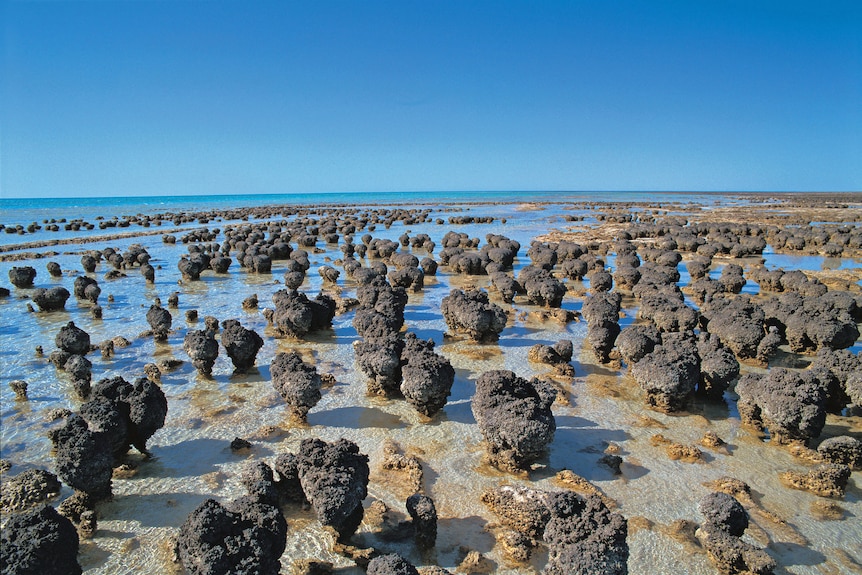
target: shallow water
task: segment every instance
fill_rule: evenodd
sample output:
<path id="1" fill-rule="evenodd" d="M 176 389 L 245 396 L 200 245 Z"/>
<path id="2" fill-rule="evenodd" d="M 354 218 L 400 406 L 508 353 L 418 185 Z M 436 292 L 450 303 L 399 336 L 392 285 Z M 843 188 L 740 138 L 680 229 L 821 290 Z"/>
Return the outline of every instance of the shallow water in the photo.
<path id="1" fill-rule="evenodd" d="M 558 428 L 548 455 L 527 478 L 503 474 L 484 465 L 481 437 L 469 406 L 476 378 L 487 369 L 509 369 L 527 378 L 548 371 L 526 359 L 529 346 L 569 338 L 581 349 L 587 325 L 538 320 L 531 305 L 501 306 L 511 310 L 509 324 L 496 344 L 476 345 L 442 338 L 446 328 L 438 307 L 452 287 L 488 286 L 487 277 L 450 276 L 442 267 L 419 294 L 411 294 L 406 311 L 406 329 L 433 340 L 456 369 L 456 380 L 446 408 L 429 421 L 403 401 L 366 396 L 364 376 L 354 367 L 352 313 L 337 316 L 330 331 L 299 341 L 273 339 L 260 310 L 243 311 L 241 301 L 256 292 L 262 308 L 270 306 L 285 264 L 274 262 L 272 275 L 247 275 L 235 262 L 226 276 L 205 272 L 200 282 L 181 282 L 176 262 L 187 246 L 162 244 L 159 235 L 88 244 L 50 247 L 65 273 L 63 278 L 51 279 L 44 267 L 48 259 L 0 264 L 3 281 L 12 265 L 33 265 L 37 270 L 36 287 L 64 286 L 71 291 L 83 251 L 113 246 L 123 251 L 132 243 L 145 244 L 157 269 L 155 286 L 148 286 L 134 268 L 122 279 L 106 281 L 104 261 L 93 275 L 102 287 L 103 320 L 91 319 L 89 304 L 70 298 L 64 312 L 27 313 L 29 290 L 12 289 L 11 297 L 0 300 L 2 457 L 14 463 L 13 474 L 29 467 L 53 468 L 45 414 L 56 407 L 79 408 L 67 377 L 33 352 L 38 345 L 50 354 L 57 330 L 71 320 L 89 333 L 94 344 L 120 334 L 133 342 L 106 360 L 93 353 L 93 381 L 117 375 L 131 379 L 143 375 L 143 365 L 168 356 L 187 361 L 161 380 L 170 405 L 167 424 L 147 443 L 154 457 L 146 461 L 132 452 L 139 465 L 135 477 L 113 480 L 114 499 L 99 506 L 99 530 L 94 540 L 83 543 L 79 558 L 88 574 L 169 572 L 172 540 L 188 513 L 209 497 L 225 501 L 244 493 L 237 476 L 249 460 L 273 461 L 279 453 L 296 450 L 302 438 L 351 439 L 371 458 L 372 480 L 365 506 L 379 499 L 405 518 L 404 499 L 396 479 L 378 471 L 384 439 L 392 439 L 423 462 L 426 492 L 434 499 L 440 519 L 437 548 L 423 557 L 408 543 L 381 541 L 377 526 L 364 522 L 353 541 L 402 554 L 418 565 L 435 564 L 454 570 L 467 548 L 480 551 L 493 561 L 495 573 L 520 574 L 541 571 L 545 557 L 539 552 L 529 566 L 510 566 L 494 546 L 494 517 L 478 499 L 484 489 L 505 483 L 528 483 L 542 489 L 560 489 L 552 478 L 560 469 L 571 469 L 600 488 L 630 521 L 630 573 L 714 574 L 716 570 L 703 551 L 671 538 L 666 527 L 677 519 L 701 520 L 696 504 L 709 491 L 703 483 L 729 474 L 750 484 L 759 505 L 782 520 L 781 524 L 750 508 L 753 524 L 745 538 L 764 547 L 779 563 L 778 573 L 848 573 L 862 564 L 862 508 L 857 471 L 844 499 L 836 502 L 845 512 L 841 521 L 818 521 L 810 510 L 817 496 L 781 487 L 778 473 L 808 468 L 785 451 L 741 428 L 732 393 L 719 403 L 693 405 L 691 412 L 670 416 L 645 409 L 641 392 L 628 376 L 591 362 L 588 353 L 579 354 L 574 381 L 560 381 L 569 403 L 553 406 Z M 372 235 L 395 240 L 403 233 L 428 233 L 439 246 L 443 234 L 451 229 L 484 240 L 486 233 L 501 233 L 523 244 L 515 271 L 530 261 L 525 254 L 532 236 L 568 226 L 563 215 L 594 213 L 572 204 L 553 204 L 525 211 L 510 205 L 462 207 L 477 215 L 506 215 L 509 223 L 378 227 Z M 265 336 L 254 373 L 236 377 L 222 348 L 211 379 L 198 376 L 181 347 L 186 330 L 201 328 L 205 315 L 238 320 Z M 338 381 L 309 414 L 307 427 L 290 426 L 284 404 L 269 383 L 269 364 L 277 352 L 296 349 Z M 363 572 L 331 549 L 331 541 L 309 510 L 286 508 L 289 530 L 284 571 L 297 559 L 331 560 L 344 575 Z M 663 449 L 649 441 L 655 433 L 692 445 L 711 429 L 728 443 L 727 451 L 705 450 L 707 462 L 696 464 L 670 460 Z M 137 335 L 149 328 L 143 315 L 157 296 L 165 303 L 172 292 L 179 292 L 179 309 L 173 309 L 173 331 L 165 344 Z M 312 298 L 323 286 L 316 268 L 342 256 L 336 246 L 317 243 L 326 252 L 309 256 L 313 264 L 301 289 Z M 830 416 L 828 434 L 862 433 L 862 420 Z M 617 445 L 624 460 L 620 477 L 597 462 L 609 445 Z M 820 266 L 824 263 L 765 254 L 768 267 Z M 29 402 L 17 402 L 7 383 L 20 378 L 29 382 Z M 235 436 L 249 439 L 254 447 L 247 453 L 233 453 L 228 445 Z M 337 286 L 352 296 L 355 286 L 342 271 Z M 197 309 L 202 320 L 191 325 L 184 320 L 186 309 Z M 579 310 L 583 299 L 569 294 L 563 307 Z M 628 307 L 623 323 L 634 317 L 636 310 Z M 264 426 L 277 426 L 274 434 L 264 435 Z M 207 226 L 223 228 L 231 222 L 213 222 Z M 573 290 L 584 291 L 589 282 L 578 283 Z M 843 259 L 838 265 L 859 266 Z"/>

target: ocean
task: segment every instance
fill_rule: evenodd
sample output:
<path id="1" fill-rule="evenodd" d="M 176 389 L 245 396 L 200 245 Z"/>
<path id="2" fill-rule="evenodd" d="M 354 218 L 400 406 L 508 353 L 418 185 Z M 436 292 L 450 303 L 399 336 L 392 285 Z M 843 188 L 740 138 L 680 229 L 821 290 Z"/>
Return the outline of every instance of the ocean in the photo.
<path id="1" fill-rule="evenodd" d="M 406 330 L 431 340 L 456 370 L 455 386 L 444 410 L 428 421 L 404 401 L 367 395 L 365 378 L 355 365 L 353 311 L 335 317 L 332 329 L 297 341 L 275 338 L 261 312 L 283 286 L 284 262 L 274 262 L 271 274 L 249 274 L 234 262 L 227 274 L 204 273 L 199 281 L 183 281 L 175 263 L 188 249 L 182 235 L 204 227 L 215 230 L 248 223 L 291 221 L 290 214 L 230 221 L 219 216 L 174 223 L 175 214 L 261 206 L 310 207 L 320 211 L 349 206 L 369 211 L 401 207 L 430 209 L 427 223 L 380 225 L 370 234 L 389 239 L 426 233 L 438 244 L 433 255 L 417 248 L 402 248 L 420 258 L 439 254 L 443 234 L 452 229 L 484 242 L 487 234 L 501 234 L 522 243 L 514 273 L 530 262 L 525 252 L 536 236 L 599 224 L 615 208 L 672 215 L 768 200 L 745 195 L 678 193 L 403 192 L 232 196 L 0 200 L 0 223 L 8 228 L 42 226 L 24 234 L 0 232 L 0 284 L 13 292 L 0 302 L 0 456 L 13 464 L 10 475 L 31 467 L 53 468 L 47 413 L 57 408 L 80 408 L 68 378 L 35 352 L 40 345 L 48 356 L 59 328 L 71 321 L 89 333 L 94 344 L 121 335 L 132 343 L 106 359 L 92 352 L 93 381 L 119 375 L 129 380 L 143 376 L 143 365 L 171 357 L 184 362 L 161 378 L 170 405 L 167 423 L 147 444 L 154 457 L 145 461 L 132 450 L 137 474 L 113 480 L 114 498 L 98 506 L 99 528 L 94 539 L 82 542 L 79 559 L 88 574 L 171 572 L 172 541 L 186 516 L 207 497 L 224 502 L 244 494 L 238 476 L 249 461 L 273 462 L 279 453 L 296 450 L 302 438 L 351 439 L 371 458 L 372 478 L 365 507 L 377 500 L 386 504 L 396 519 L 407 517 L 398 479 L 380 469 L 383 441 L 392 440 L 423 461 L 425 492 L 433 498 L 440 518 L 437 546 L 430 555 L 418 553 L 410 543 L 384 540 L 367 520 L 360 528 L 353 542 L 403 554 L 416 565 L 438 564 L 454 572 L 466 549 L 479 551 L 491 561 L 493 572 L 508 575 L 540 572 L 548 556 L 539 549 L 526 566 L 509 563 L 492 536 L 498 519 L 478 500 L 484 490 L 505 483 L 560 490 L 553 476 L 568 468 L 596 485 L 629 521 L 630 573 L 713 574 L 717 570 L 703 551 L 680 536 L 681 521 L 701 522 L 697 502 L 710 491 L 704 484 L 729 475 L 750 484 L 757 507 L 749 509 L 753 523 L 743 539 L 767 549 L 784 573 L 848 572 L 862 564 L 862 505 L 855 472 L 845 498 L 836 502 L 844 511 L 844 520 L 822 521 L 811 510 L 822 498 L 780 485 L 779 472 L 808 470 L 806 463 L 741 427 L 732 392 L 719 402 L 696 401 L 686 413 L 666 414 L 647 409 L 641 391 L 627 375 L 596 363 L 584 346 L 586 322 L 562 323 L 542 317 L 537 307 L 517 301 L 509 309 L 509 322 L 496 343 L 478 345 L 444 337 L 447 327 L 439 307 L 452 288 L 489 287 L 488 276 L 460 276 L 441 268 L 420 293 L 410 293 L 405 315 Z M 558 429 L 547 456 L 528 478 L 503 473 L 484 464 L 481 437 L 469 406 L 477 376 L 490 369 L 508 369 L 526 378 L 548 374 L 548 367 L 527 361 L 528 350 L 534 343 L 552 344 L 562 339 L 573 340 L 575 377 L 562 383 L 566 401 L 553 405 Z M 155 284 L 147 284 L 136 269 L 124 270 L 125 277 L 106 279 L 110 267 L 103 261 L 92 275 L 101 287 L 102 319 L 92 318 L 90 303 L 70 298 L 63 312 L 28 312 L 32 290 L 11 287 L 6 277 L 13 266 L 30 265 L 37 269 L 36 287 L 64 286 L 71 292 L 84 252 L 112 247 L 123 252 L 135 243 L 145 246 L 157 271 Z M 185 333 L 204 324 L 184 319 L 189 309 L 224 320 L 234 318 L 265 337 L 253 372 L 237 376 L 222 348 L 210 379 L 198 375 L 182 348 Z M 337 381 L 309 413 L 307 426 L 291 425 L 283 402 L 270 384 L 269 364 L 277 353 L 294 349 Z M 358 575 L 364 571 L 331 550 L 331 539 L 308 509 L 286 509 L 289 528 L 282 573 L 302 559 L 332 562 L 340 575 Z M 728 442 L 725 450 L 708 450 L 701 464 L 672 460 L 652 439 L 657 432 L 679 443 L 694 444 L 709 430 Z M 848 258 L 777 254 L 768 249 L 763 256 L 767 267 L 857 270 L 861 263 Z M 139 336 L 149 328 L 144 315 L 157 297 L 164 305 L 174 292 L 179 299 L 167 343 Z M 319 241 L 310 253 L 311 267 L 300 290 L 312 298 L 326 287 L 316 270 L 343 257 L 337 245 Z M 571 282 L 562 308 L 579 313 L 589 281 Z M 159 216 L 160 225 L 98 226 L 128 216 Z M 611 447 L 624 458 L 619 476 L 597 461 Z M 17 401 L 8 383 L 21 378 L 29 383 L 29 401 Z M 493 223 L 449 224 L 450 216 L 495 216 Z M 251 451 L 234 454 L 228 445 L 237 436 L 253 442 Z M 356 287 L 342 270 L 336 287 L 350 297 Z M 622 326 L 635 321 L 637 304 L 626 299 Z M 832 418 L 829 425 L 860 429 L 858 418 Z M 45 269 L 48 261 L 59 262 L 63 276 L 53 279 Z M 256 293 L 261 309 L 244 310 L 240 303 Z M 94 225 L 92 230 L 64 230 L 75 219 Z M 175 245 L 161 241 L 168 233 L 180 239 Z M 744 291 L 756 294 L 757 285 L 749 281 Z M 682 263 L 680 285 L 689 281 Z M 52 219 L 60 230 L 47 231 Z M 720 274 L 720 261 L 710 273 Z"/>

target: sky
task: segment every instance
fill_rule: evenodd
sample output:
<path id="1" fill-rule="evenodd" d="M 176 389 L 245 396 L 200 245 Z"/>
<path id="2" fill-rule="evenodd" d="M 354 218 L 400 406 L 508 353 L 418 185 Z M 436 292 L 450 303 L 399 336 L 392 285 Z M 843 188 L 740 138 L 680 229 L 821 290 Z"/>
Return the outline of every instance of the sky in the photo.
<path id="1" fill-rule="evenodd" d="M 862 2 L 819 0 L 578 1 L 370 0 L 333 1 L 107 0 L 0 0 L 0 198 L 441 190 L 862 191 Z"/>

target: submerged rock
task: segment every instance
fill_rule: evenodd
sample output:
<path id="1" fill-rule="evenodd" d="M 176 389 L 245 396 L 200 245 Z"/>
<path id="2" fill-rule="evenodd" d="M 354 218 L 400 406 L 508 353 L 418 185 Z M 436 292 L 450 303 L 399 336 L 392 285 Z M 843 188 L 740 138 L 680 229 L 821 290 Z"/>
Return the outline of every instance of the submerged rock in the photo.
<path id="1" fill-rule="evenodd" d="M 806 473 L 801 473 L 790 471 L 780 474 L 779 478 L 783 484 L 791 488 L 810 492 L 822 497 L 843 498 L 851 473 L 850 468 L 846 465 L 831 463 L 819 465 Z"/>

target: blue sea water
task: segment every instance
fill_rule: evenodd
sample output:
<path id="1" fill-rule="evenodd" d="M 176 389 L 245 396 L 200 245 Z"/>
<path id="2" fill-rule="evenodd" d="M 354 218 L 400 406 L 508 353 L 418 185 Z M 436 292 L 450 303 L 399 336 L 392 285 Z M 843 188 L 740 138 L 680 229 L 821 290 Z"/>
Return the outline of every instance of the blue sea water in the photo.
<path id="1" fill-rule="evenodd" d="M 629 573 L 713 574 L 716 570 L 703 553 L 693 552 L 662 531 L 678 519 L 700 521 L 698 502 L 708 491 L 703 483 L 729 475 L 746 481 L 757 494 L 758 504 L 786 522 L 780 525 L 750 509 L 758 528 L 747 539 L 766 547 L 786 573 L 815 574 L 838 549 L 862 549 L 862 531 L 851 519 L 862 515 L 862 502 L 855 487 L 839 504 L 848 512 L 846 521 L 821 522 L 809 512 L 817 497 L 780 486 L 778 473 L 809 468 L 741 427 L 734 402 L 695 406 L 691 413 L 668 415 L 647 410 L 637 386 L 624 374 L 593 363 L 588 353 L 576 354 L 574 381 L 560 383 L 567 401 L 554 405 L 558 431 L 543 467 L 526 479 L 497 473 L 482 465 L 483 448 L 470 405 L 475 378 L 488 369 L 509 369 L 524 377 L 549 375 L 546 367 L 527 361 L 530 345 L 571 339 L 580 351 L 587 332 L 583 321 L 564 324 L 542 318 L 537 307 L 519 301 L 508 307 L 510 321 L 497 343 L 478 346 L 443 337 L 447 327 L 440 313 L 441 300 L 454 288 L 488 288 L 488 277 L 464 277 L 441 269 L 420 292 L 410 294 L 405 315 L 408 330 L 433 341 L 457 371 L 448 406 L 429 422 L 402 401 L 369 397 L 353 356 L 353 312 L 336 316 L 332 330 L 301 341 L 278 339 L 268 329 L 261 308 L 270 307 L 286 266 L 276 261 L 271 274 L 247 274 L 234 263 L 225 276 L 206 271 L 198 282 L 182 280 L 175 263 L 189 246 L 162 243 L 161 236 L 172 229 L 222 228 L 244 222 L 213 219 L 209 223 L 102 229 L 0 235 L 0 245 L 9 252 L 51 252 L 46 258 L 0 262 L 0 283 L 14 265 L 33 265 L 37 270 L 36 287 L 64 286 L 71 292 L 83 252 L 110 247 L 123 251 L 136 242 L 145 246 L 157 271 L 155 284 L 146 284 L 135 268 L 125 270 L 126 276 L 109 280 L 110 266 L 103 261 L 92 275 L 102 287 L 103 318 L 92 318 L 90 303 L 70 298 L 64 311 L 44 313 L 26 311 L 33 290 L 13 288 L 11 297 L 0 300 L 0 455 L 13 463 L 12 474 L 31 467 L 53 468 L 47 414 L 54 408 L 80 408 L 67 376 L 34 352 L 38 345 L 50 354 L 58 330 L 70 320 L 87 331 L 95 344 L 121 334 L 132 343 L 106 359 L 92 352 L 93 380 L 120 375 L 130 380 L 142 375 L 145 364 L 172 357 L 185 363 L 162 376 L 162 387 L 169 399 L 168 421 L 148 444 L 154 459 L 141 462 L 135 477 L 114 479 L 114 499 L 99 506 L 99 533 L 82 547 L 80 557 L 87 573 L 168 572 L 171 540 L 188 513 L 209 496 L 224 502 L 243 493 L 238 478 L 248 461 L 271 461 L 307 437 L 349 438 L 371 457 L 373 474 L 366 505 L 380 500 L 397 514 L 404 514 L 404 496 L 380 468 L 382 442 L 390 438 L 420 457 L 426 472 L 426 491 L 435 501 L 441 521 L 433 562 L 404 543 L 381 541 L 371 523 L 361 525 L 357 541 L 404 554 L 416 563 L 435 562 L 454 572 L 465 546 L 483 552 L 500 575 L 532 575 L 542 569 L 542 553 L 528 566 L 508 564 L 488 529 L 497 520 L 478 500 L 483 490 L 501 483 L 527 484 L 543 489 L 559 489 L 552 479 L 556 471 L 569 468 L 598 486 L 631 522 Z M 530 262 L 525 253 L 532 237 L 596 222 L 608 202 L 644 202 L 672 213 L 696 202 L 702 209 L 750 200 L 746 197 L 711 194 L 480 192 L 404 193 L 22 200 L 0 200 L 0 223 L 8 226 L 61 218 L 99 222 L 103 218 L 276 205 L 299 206 L 428 207 L 431 223 L 376 228 L 374 237 L 396 240 L 403 234 L 428 233 L 439 247 L 442 234 L 452 229 L 483 241 L 488 232 L 505 235 L 522 243 L 514 272 Z M 210 379 L 197 375 L 182 347 L 185 334 L 203 324 L 184 319 L 189 309 L 221 319 L 236 318 L 265 337 L 254 372 L 236 376 L 222 348 Z M 307 427 L 289 425 L 283 403 L 270 384 L 269 364 L 278 352 L 296 350 L 337 381 L 310 412 Z M 332 552 L 329 537 L 308 511 L 292 510 L 283 573 L 298 559 L 331 560 L 343 575 L 361 575 L 362 571 Z M 686 444 L 696 444 L 706 431 L 714 431 L 729 444 L 725 451 L 708 452 L 703 465 L 672 461 L 650 439 L 657 433 Z M 310 257 L 312 266 L 300 290 L 312 297 L 325 288 L 353 297 L 357 286 L 342 272 L 335 287 L 326 287 L 316 270 L 343 256 L 337 246 L 319 242 Z M 164 303 L 176 291 L 180 304 L 173 310 L 173 331 L 165 344 L 139 334 L 148 329 L 144 314 L 157 297 Z M 434 219 L 462 215 L 493 215 L 494 224 L 437 225 Z M 625 458 L 620 477 L 596 461 L 612 445 Z M 563 307 L 578 310 L 589 282 L 570 282 Z M 29 401 L 17 401 L 8 384 L 16 378 L 29 382 Z M 234 437 L 246 437 L 254 443 L 251 452 L 237 455 L 227 447 Z M 64 274 L 54 279 L 45 272 L 46 261 L 58 261 Z M 15 245 L 56 240 L 71 242 L 16 250 Z M 241 309 L 242 300 L 256 293 L 261 309 Z M 637 309 L 627 306 L 622 324 L 631 324 Z M 859 432 L 858 422 L 831 421 Z M 422 249 L 403 248 L 420 258 L 428 255 Z M 261 433 L 266 425 L 276 430 L 275 436 Z M 803 262 L 819 269 L 823 259 Z M 76 244 L 75 238 L 99 240 Z"/>
<path id="2" fill-rule="evenodd" d="M 184 196 L 120 196 L 104 197 L 13 199 L 0 198 L 0 212 L 3 216 L 3 223 L 28 223 L 48 218 L 75 218 L 97 214 L 107 218 L 138 214 L 218 209 L 226 207 L 239 208 L 266 205 L 368 205 L 439 204 L 481 202 L 515 203 L 520 202 L 557 202 L 571 204 L 594 202 L 685 202 L 696 201 L 707 204 L 746 201 L 733 195 L 704 193 L 603 191 L 588 192 L 532 191 L 464 191 L 406 192 L 351 192 Z"/>

